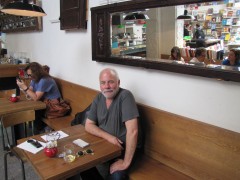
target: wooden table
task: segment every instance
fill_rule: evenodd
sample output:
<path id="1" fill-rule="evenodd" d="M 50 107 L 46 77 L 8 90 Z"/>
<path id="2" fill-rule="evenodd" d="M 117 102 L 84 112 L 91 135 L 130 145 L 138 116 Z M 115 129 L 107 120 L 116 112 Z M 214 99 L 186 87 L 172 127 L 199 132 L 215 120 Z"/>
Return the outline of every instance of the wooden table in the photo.
<path id="1" fill-rule="evenodd" d="M 19 101 L 14 103 L 10 101 L 6 98 L 0 98 L 0 117 L 4 115 L 6 115 L 10 114 L 27 110 L 37 110 L 44 109 L 46 108 L 46 104 L 41 101 L 34 101 L 30 100 L 30 101 L 23 99 L 19 100 Z"/>
<path id="2" fill-rule="evenodd" d="M 56 157 L 52 158 L 47 157 L 44 153 L 43 150 L 37 153 L 38 154 L 33 154 L 29 152 L 23 150 L 25 155 L 36 171 L 41 178 L 41 179 L 54 180 L 66 179 L 83 171 L 102 163 L 117 157 L 121 154 L 121 150 L 119 147 L 112 144 L 103 139 L 90 134 L 86 132 L 84 127 L 81 125 L 75 125 L 61 130 L 70 136 L 58 140 L 58 150 L 60 154 L 63 150 L 64 145 L 69 144 L 73 144 L 72 141 L 79 138 L 91 144 L 83 149 L 87 149 L 89 148 L 95 151 L 93 155 L 88 154 L 81 157 L 76 158 L 72 163 L 66 163 L 63 158 Z M 38 135 L 31 137 L 43 142 L 45 141 L 40 137 L 42 135 Z M 83 150 L 80 146 L 74 145 L 76 151 Z M 26 141 L 26 137 L 25 139 L 18 140 L 18 144 L 19 143 Z"/>
<path id="3" fill-rule="evenodd" d="M 46 108 L 46 104 L 44 102 L 40 101 L 33 101 L 31 100 L 29 101 L 23 98 L 19 100 L 20 101 L 14 103 L 10 101 L 6 98 L 0 98 L 0 119 L 4 117 L 2 116 L 8 115 L 25 111 L 30 110 L 37 110 L 44 109 Z M 5 147 L 5 143 L 3 138 L 3 147 Z M 0 131 L 3 132 L 2 129 L 2 126 Z M 2 132 L 2 136 L 3 136 L 3 134 Z"/>

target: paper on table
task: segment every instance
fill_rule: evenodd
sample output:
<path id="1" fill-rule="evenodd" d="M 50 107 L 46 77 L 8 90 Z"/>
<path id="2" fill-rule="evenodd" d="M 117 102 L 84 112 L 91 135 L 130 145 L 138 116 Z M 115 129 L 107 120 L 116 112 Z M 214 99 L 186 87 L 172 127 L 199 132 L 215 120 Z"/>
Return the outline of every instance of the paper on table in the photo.
<path id="1" fill-rule="evenodd" d="M 34 147 L 31 143 L 29 143 L 26 141 L 16 146 L 18 147 L 25 150 L 30 152 L 34 154 L 35 154 L 43 149 L 44 149 L 44 148 L 46 145 L 46 143 L 39 141 L 38 142 L 43 146 L 39 148 Z"/>
<path id="2" fill-rule="evenodd" d="M 60 138 L 58 139 L 61 139 L 65 137 L 66 137 L 70 136 L 62 131 L 56 131 L 60 134 Z M 42 139 L 46 141 L 46 135 L 44 135 L 40 137 L 42 138 Z"/>

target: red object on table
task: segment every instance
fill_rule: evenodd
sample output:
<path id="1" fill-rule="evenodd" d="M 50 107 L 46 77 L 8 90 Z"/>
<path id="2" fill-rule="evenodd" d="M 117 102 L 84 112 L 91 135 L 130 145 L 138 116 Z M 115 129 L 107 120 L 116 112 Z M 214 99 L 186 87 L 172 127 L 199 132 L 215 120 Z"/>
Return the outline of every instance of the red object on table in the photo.
<path id="1" fill-rule="evenodd" d="M 44 150 L 45 155 L 49 157 L 55 157 L 58 152 L 58 151 L 57 147 L 49 148 L 45 147 Z"/>

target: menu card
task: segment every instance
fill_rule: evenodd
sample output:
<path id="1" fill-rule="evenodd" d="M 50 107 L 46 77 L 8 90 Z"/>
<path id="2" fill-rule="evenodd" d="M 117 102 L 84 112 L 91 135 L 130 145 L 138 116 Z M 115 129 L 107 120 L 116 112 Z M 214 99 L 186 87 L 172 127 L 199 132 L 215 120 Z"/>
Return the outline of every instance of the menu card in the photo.
<path id="1" fill-rule="evenodd" d="M 56 132 L 50 132 L 53 133 L 57 133 L 61 136 L 57 139 L 61 139 L 70 135 L 67 134 L 62 131 L 58 131 Z M 47 135 L 44 135 L 40 137 L 42 138 L 42 139 L 46 141 L 48 141 L 46 139 Z"/>
<path id="2" fill-rule="evenodd" d="M 37 148 L 32 145 L 33 144 L 26 142 L 28 141 L 26 141 L 18 145 L 17 146 L 17 147 L 30 152 L 34 154 L 35 154 L 42 150 L 46 145 L 46 143 L 39 141 L 38 142 L 43 146 L 38 148 Z"/>

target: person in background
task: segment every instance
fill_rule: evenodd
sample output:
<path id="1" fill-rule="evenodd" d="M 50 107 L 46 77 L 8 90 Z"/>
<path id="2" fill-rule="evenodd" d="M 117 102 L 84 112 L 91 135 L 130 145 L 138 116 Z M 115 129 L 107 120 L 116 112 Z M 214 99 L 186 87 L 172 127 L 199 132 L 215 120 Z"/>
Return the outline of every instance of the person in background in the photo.
<path id="1" fill-rule="evenodd" d="M 205 39 L 205 34 L 202 29 L 200 25 L 198 24 L 196 24 L 196 31 L 195 31 L 193 39 L 203 39 L 201 40 Z"/>
<path id="2" fill-rule="evenodd" d="M 203 47 L 199 47 L 201 48 L 196 48 L 195 55 L 195 57 L 189 61 L 191 62 L 189 63 L 195 63 L 202 64 L 204 65 L 205 63 L 207 52 L 205 48 Z"/>
<path id="3" fill-rule="evenodd" d="M 188 27 L 189 29 L 189 24 L 185 24 L 184 27 L 184 36 L 189 36 L 190 32 L 189 34 L 189 30 Z"/>
<path id="4" fill-rule="evenodd" d="M 141 145 L 141 138 L 139 127 L 139 119 L 138 121 L 139 114 L 135 100 L 131 92 L 128 90 L 120 88 L 120 81 L 119 77 L 117 73 L 114 69 L 106 68 L 101 71 L 99 78 L 101 92 L 97 95 L 92 104 L 86 121 L 85 126 L 86 131 L 94 135 L 105 139 L 109 142 L 115 145 L 120 147 L 122 150 L 122 155 L 118 158 L 109 162 L 107 167 L 105 163 L 105 171 L 107 168 L 108 174 L 107 179 L 121 180 L 128 179 L 127 172 L 140 149 Z M 102 179 L 96 168 L 91 169 L 81 173 L 81 177 L 83 180 L 88 179 Z"/>
<path id="5" fill-rule="evenodd" d="M 26 95 L 28 95 L 32 100 L 37 101 L 42 101 L 45 99 L 56 99 L 60 100 L 61 96 L 61 95 L 56 83 L 52 77 L 44 69 L 40 64 L 36 62 L 33 62 L 26 66 L 25 70 L 27 73 L 28 77 L 32 78 L 31 79 L 30 85 L 29 87 L 22 81 L 17 80 L 16 82 L 20 89 L 24 91 Z M 34 134 L 38 134 L 44 130 L 42 129 L 46 126 L 45 125 L 41 120 L 44 115 L 44 111 L 36 111 L 36 118 L 34 122 Z"/>
<path id="6" fill-rule="evenodd" d="M 178 46 L 174 46 L 171 50 L 171 54 L 169 58 L 171 60 L 175 60 L 184 62 L 184 60 L 181 56 L 180 49 Z"/>
<path id="7" fill-rule="evenodd" d="M 240 66 L 240 54 L 239 50 L 235 49 L 231 49 L 228 54 L 228 57 L 227 58 L 223 60 L 222 65 L 235 66 Z"/>

